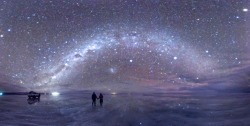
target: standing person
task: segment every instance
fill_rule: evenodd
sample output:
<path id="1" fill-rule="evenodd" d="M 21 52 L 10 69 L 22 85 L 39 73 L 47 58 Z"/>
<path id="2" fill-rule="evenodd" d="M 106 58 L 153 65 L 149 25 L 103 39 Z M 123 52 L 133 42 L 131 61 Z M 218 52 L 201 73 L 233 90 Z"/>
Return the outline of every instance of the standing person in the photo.
<path id="1" fill-rule="evenodd" d="M 96 101 L 97 97 L 95 93 L 96 92 L 93 92 L 92 97 L 92 106 L 96 106 Z"/>
<path id="2" fill-rule="evenodd" d="M 103 102 L 103 96 L 101 92 L 99 96 L 100 102 L 100 106 L 102 106 Z"/>

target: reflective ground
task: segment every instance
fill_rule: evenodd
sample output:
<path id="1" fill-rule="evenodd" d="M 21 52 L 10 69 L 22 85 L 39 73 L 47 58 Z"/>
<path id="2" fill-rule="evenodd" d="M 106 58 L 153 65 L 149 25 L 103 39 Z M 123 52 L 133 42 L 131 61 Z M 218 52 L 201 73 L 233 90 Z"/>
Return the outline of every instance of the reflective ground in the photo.
<path id="1" fill-rule="evenodd" d="M 152 93 L 122 93 L 114 95 L 108 94 L 104 94 L 104 106 L 100 107 L 98 102 L 97 107 L 92 107 L 90 99 L 92 92 L 85 91 L 85 92 L 70 93 L 62 94 L 56 97 L 49 95 L 41 95 L 41 102 L 30 105 L 27 102 L 27 96 L 0 96 L 0 111 L 1 115 L 0 120 L 0 124 L 9 125 L 74 125 L 78 126 L 81 125 L 96 126 L 100 125 L 111 126 L 151 126 L 155 125 L 164 126 L 187 125 L 213 125 L 250 125 L 250 94 L 216 94 L 210 95 L 199 94 L 169 93 L 171 94 L 161 93 L 156 94 Z"/>

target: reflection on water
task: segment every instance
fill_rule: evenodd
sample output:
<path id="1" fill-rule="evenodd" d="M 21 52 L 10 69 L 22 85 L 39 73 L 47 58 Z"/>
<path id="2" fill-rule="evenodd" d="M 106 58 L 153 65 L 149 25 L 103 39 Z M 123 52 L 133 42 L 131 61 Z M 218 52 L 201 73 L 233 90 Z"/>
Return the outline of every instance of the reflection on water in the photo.
<path id="1" fill-rule="evenodd" d="M 11 96 L 0 97 L 1 105 L 0 103 L 1 113 L 0 124 L 17 125 L 33 125 L 37 124 L 42 125 L 110 125 L 145 125 L 149 126 L 156 125 L 232 125 L 250 125 L 250 110 L 249 103 L 250 105 L 249 94 L 220 94 L 212 95 L 190 94 L 135 94 L 128 94 L 104 95 L 104 104 L 101 108 L 99 104 L 95 107 L 91 106 L 91 93 L 83 93 L 59 95 L 57 98 L 50 95 L 43 95 L 39 104 L 28 105 L 25 100 L 28 96 L 19 96 L 15 97 Z"/>
<path id="2" fill-rule="evenodd" d="M 39 103 L 40 102 L 40 98 L 28 98 L 27 100 L 28 104 L 32 104 Z"/>

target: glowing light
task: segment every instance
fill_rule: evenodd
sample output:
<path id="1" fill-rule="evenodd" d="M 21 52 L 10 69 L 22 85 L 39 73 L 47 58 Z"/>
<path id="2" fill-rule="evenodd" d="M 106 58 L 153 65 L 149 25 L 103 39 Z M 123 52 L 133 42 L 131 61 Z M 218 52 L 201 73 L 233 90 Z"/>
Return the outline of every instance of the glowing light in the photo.
<path id="1" fill-rule="evenodd" d="M 118 93 L 115 92 L 111 92 L 112 95 L 116 95 Z"/>
<path id="2" fill-rule="evenodd" d="M 110 68 L 110 72 L 112 73 L 116 73 L 116 69 L 114 68 Z"/>
<path id="3" fill-rule="evenodd" d="M 56 79 L 56 78 L 55 74 L 53 77 L 52 75 L 52 79 Z"/>
<path id="4" fill-rule="evenodd" d="M 132 60 L 128 61 L 131 63 L 134 61 Z"/>
<path id="5" fill-rule="evenodd" d="M 52 92 L 52 96 L 59 96 L 61 94 L 58 92 Z"/>
<path id="6" fill-rule="evenodd" d="M 174 60 L 177 60 L 177 57 L 174 57 Z"/>
<path id="7" fill-rule="evenodd" d="M 0 92 L 0 96 L 4 95 L 2 94 L 4 93 Z"/>
<path id="8" fill-rule="evenodd" d="M 243 12 L 248 12 L 248 9 L 247 8 L 243 8 Z"/>

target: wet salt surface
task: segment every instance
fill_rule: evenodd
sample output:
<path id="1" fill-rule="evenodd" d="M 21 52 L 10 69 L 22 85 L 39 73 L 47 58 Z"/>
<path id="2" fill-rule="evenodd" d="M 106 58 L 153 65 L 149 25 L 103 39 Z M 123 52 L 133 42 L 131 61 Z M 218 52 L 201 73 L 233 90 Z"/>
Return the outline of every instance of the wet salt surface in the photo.
<path id="1" fill-rule="evenodd" d="M 0 96 L 0 114 L 1 112 L 0 123 L 2 125 L 70 125 L 85 125 L 96 126 L 100 125 L 115 126 L 125 126 L 129 125 L 136 126 L 145 126 L 160 125 L 164 126 L 179 125 L 250 125 L 250 94 L 218 94 L 214 95 L 184 94 L 157 94 L 149 93 L 141 94 L 137 93 L 131 94 L 125 94 L 110 95 L 108 94 L 104 95 L 104 106 L 100 107 L 98 102 L 97 107 L 92 107 L 91 102 L 91 93 L 81 92 L 83 93 L 70 94 L 66 94 L 55 97 L 48 95 L 41 96 L 41 102 L 31 105 L 27 104 L 27 96 Z"/>

